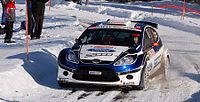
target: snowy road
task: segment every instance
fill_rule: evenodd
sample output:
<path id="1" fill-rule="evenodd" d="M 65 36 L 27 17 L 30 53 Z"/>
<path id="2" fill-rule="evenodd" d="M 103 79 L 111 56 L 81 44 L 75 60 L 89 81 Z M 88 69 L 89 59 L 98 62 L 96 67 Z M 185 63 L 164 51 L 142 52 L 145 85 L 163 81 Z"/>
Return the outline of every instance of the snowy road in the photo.
<path id="1" fill-rule="evenodd" d="M 190 15 L 190 17 L 186 17 L 184 21 L 180 20 L 180 16 L 174 15 L 169 15 L 165 16 L 159 11 L 152 16 L 150 12 L 144 12 L 145 7 L 142 4 L 138 6 L 136 11 L 130 11 L 131 8 L 127 8 L 119 4 L 107 5 L 99 3 L 94 3 L 90 6 L 78 6 L 72 3 L 66 3 L 66 5 L 56 5 L 51 8 L 51 12 L 46 9 L 45 21 L 42 38 L 38 40 L 30 40 L 30 51 L 29 55 L 30 59 L 28 63 L 26 60 L 25 45 L 25 37 L 24 35 L 25 31 L 21 31 L 14 34 L 13 38 L 18 43 L 10 45 L 7 45 L 0 43 L 0 101 L 5 102 L 48 102 L 103 102 L 110 102 L 114 101 L 121 102 L 145 102 L 143 101 L 152 102 L 200 102 L 200 41 L 200 22 L 199 20 L 200 16 L 194 15 Z M 169 49 L 172 61 L 168 76 L 170 80 L 166 81 L 155 79 L 152 81 L 148 90 L 142 91 L 133 90 L 129 91 L 125 89 L 82 85 L 83 86 L 77 85 L 65 89 L 61 89 L 56 82 L 58 68 L 57 63 L 57 57 L 60 50 L 66 47 L 70 47 L 76 38 L 86 29 L 80 25 L 80 21 L 85 23 L 89 22 L 106 20 L 111 18 L 120 19 L 126 19 L 130 17 L 139 20 L 146 20 L 159 23 L 159 33 L 164 43 Z M 17 12 L 19 21 L 16 23 L 15 27 L 19 26 L 19 22 L 23 20 L 25 17 L 23 10 L 25 6 L 22 4 L 17 4 L 18 9 Z M 116 12 L 120 11 L 128 15 L 122 16 Z M 3 41 L 4 36 L 0 34 L 0 42 L 4 42 Z M 137 6 L 129 4 L 131 5 L 128 7 L 135 7 Z"/>

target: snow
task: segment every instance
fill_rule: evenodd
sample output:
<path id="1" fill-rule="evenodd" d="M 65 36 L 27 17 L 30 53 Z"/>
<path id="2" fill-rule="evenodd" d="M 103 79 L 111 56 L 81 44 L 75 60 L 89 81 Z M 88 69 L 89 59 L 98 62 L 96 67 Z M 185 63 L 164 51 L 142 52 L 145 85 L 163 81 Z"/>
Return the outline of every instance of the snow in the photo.
<path id="1" fill-rule="evenodd" d="M 86 7 L 84 4 L 81 6 L 69 1 L 59 0 L 54 0 L 51 5 L 52 5 L 50 12 L 47 5 L 46 7 L 43 31 L 41 39 L 35 40 L 29 40 L 29 61 L 26 60 L 25 38 L 25 31 L 23 30 L 13 33 L 13 38 L 16 42 L 16 44 L 3 44 L 4 35 L 0 35 L 0 101 L 4 102 L 8 102 L 12 101 L 17 102 L 37 102 L 35 101 L 44 102 L 95 102 L 93 101 L 102 102 L 119 101 L 128 102 L 136 101 L 161 102 L 180 102 L 184 101 L 189 102 L 200 102 L 200 59 L 200 15 L 192 13 L 186 13 L 184 20 L 181 20 L 181 11 L 176 9 L 167 9 L 167 13 L 164 15 L 165 11 L 160 8 L 153 8 L 153 14 L 152 11 L 152 5 L 162 5 L 166 4 L 181 5 L 184 3 L 177 1 L 172 2 L 168 0 L 166 1 L 146 2 L 124 3 L 123 4 L 111 2 L 99 1 L 91 1 Z M 166 81 L 156 79 L 152 80 L 149 90 L 141 91 L 134 90 L 130 91 L 126 91 L 119 89 L 111 88 L 105 89 L 101 87 L 87 86 L 74 86 L 70 88 L 63 89 L 59 87 L 56 81 L 58 69 L 57 58 L 60 51 L 64 48 L 72 46 L 75 41 L 85 29 L 90 24 L 96 21 L 103 21 L 109 19 L 127 19 L 151 21 L 159 24 L 159 32 L 165 46 L 168 46 L 170 52 L 172 61 L 168 76 L 170 80 Z M 25 20 L 25 4 L 24 0 L 16 0 L 17 10 L 16 9 L 17 17 L 17 21 L 14 26 L 15 29 L 19 28 L 20 22 Z M 187 3 L 187 7 L 195 10 L 200 11 L 200 5 Z"/>

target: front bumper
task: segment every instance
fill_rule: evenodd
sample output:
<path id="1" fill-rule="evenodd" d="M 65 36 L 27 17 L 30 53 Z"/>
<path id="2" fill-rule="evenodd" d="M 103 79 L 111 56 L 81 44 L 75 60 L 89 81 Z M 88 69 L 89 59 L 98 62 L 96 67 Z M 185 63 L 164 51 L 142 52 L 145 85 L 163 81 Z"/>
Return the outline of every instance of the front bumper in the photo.
<path id="1" fill-rule="evenodd" d="M 58 74 L 57 81 L 61 83 L 78 83 L 89 84 L 104 85 L 117 85 L 121 86 L 132 85 L 137 85 L 135 86 L 139 85 L 141 77 L 141 70 L 134 72 L 127 73 L 122 75 L 117 75 L 117 77 L 119 80 L 112 81 L 108 81 L 107 79 L 107 81 L 87 80 L 83 80 L 75 78 L 74 77 L 73 75 L 75 74 L 59 67 L 58 72 Z M 68 72 L 67 74 L 69 75 L 64 74 L 66 75 L 62 74 L 66 71 Z M 95 77 L 98 76 L 96 77 L 100 77 L 102 76 L 95 75 Z M 129 76 L 129 77 L 128 79 L 127 76 Z M 129 78 L 131 77 L 132 75 L 132 78 Z M 92 79 L 92 76 L 91 77 Z"/>

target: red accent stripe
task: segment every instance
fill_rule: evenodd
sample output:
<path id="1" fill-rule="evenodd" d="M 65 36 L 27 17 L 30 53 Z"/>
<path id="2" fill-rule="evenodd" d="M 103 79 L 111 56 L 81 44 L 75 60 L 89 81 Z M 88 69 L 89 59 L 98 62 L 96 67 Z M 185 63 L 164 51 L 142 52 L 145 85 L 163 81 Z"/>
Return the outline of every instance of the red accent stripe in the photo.
<path id="1" fill-rule="evenodd" d="M 137 37 L 141 36 L 139 35 L 141 34 L 132 34 L 132 36 Z"/>
<path id="2" fill-rule="evenodd" d="M 90 26 L 92 27 L 88 27 L 91 28 L 96 28 L 96 26 Z"/>

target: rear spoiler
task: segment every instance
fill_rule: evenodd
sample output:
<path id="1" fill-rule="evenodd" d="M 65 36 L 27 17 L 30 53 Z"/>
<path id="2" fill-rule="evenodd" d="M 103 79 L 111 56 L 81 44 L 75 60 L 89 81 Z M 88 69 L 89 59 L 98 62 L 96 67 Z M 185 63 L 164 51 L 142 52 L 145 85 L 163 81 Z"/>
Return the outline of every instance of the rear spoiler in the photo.
<path id="1" fill-rule="evenodd" d="M 157 29 L 158 29 L 158 24 L 156 23 L 145 21 L 132 21 L 130 22 L 139 23 L 146 24 L 151 26 Z"/>

